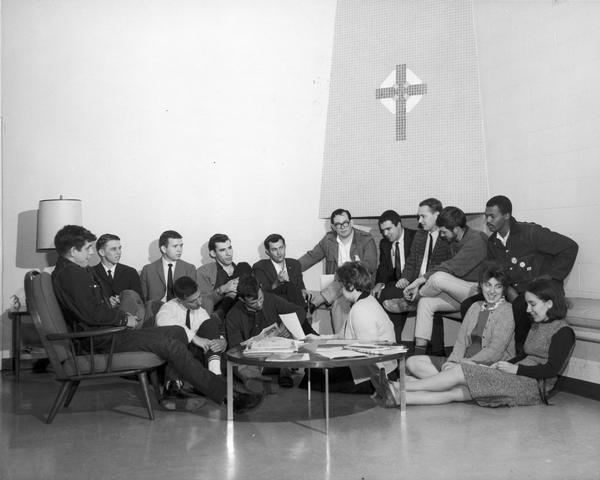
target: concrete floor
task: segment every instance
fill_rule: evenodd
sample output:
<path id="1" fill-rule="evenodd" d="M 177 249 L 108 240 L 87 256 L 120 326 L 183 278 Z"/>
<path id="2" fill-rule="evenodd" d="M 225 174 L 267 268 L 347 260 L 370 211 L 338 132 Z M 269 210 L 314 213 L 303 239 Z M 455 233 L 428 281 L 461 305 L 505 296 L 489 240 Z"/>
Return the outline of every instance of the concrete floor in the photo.
<path id="1" fill-rule="evenodd" d="M 16 384 L 11 374 L 3 373 L 0 385 L 0 479 L 210 479 L 390 479 L 394 478 L 441 479 L 600 479 L 600 402 L 561 392 L 552 399 L 553 406 L 489 409 L 470 404 L 456 404 L 434 407 L 410 407 L 403 418 L 398 410 L 377 408 L 368 396 L 331 394 L 330 436 L 324 435 L 323 394 L 313 393 L 312 412 L 308 410 L 305 390 L 281 390 L 279 394 L 268 397 L 258 410 L 238 416 L 232 425 L 225 420 L 225 410 L 210 403 L 193 413 L 156 411 L 156 421 L 149 421 L 139 399 L 139 390 L 136 383 L 123 380 L 106 385 L 90 384 L 80 388 L 70 408 L 59 413 L 51 426 L 42 423 L 58 389 L 49 374 L 25 373 L 20 384 Z"/>

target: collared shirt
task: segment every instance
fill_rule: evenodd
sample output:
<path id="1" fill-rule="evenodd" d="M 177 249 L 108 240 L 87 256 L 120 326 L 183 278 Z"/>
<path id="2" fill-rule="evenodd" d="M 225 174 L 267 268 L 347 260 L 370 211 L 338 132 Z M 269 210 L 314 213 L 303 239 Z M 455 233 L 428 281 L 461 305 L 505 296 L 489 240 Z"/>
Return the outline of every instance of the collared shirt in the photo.
<path id="1" fill-rule="evenodd" d="M 285 258 L 283 262 L 279 263 L 276 262 L 271 259 L 271 261 L 275 269 L 275 271 L 278 275 L 282 272 L 286 271 L 287 269 L 286 263 L 285 262 Z"/>
<path id="2" fill-rule="evenodd" d="M 102 261 L 101 264 L 105 271 L 108 277 L 109 275 L 108 271 L 109 272 L 110 270 L 110 277 L 114 278 L 116 268 L 116 264 L 109 267 L 107 267 Z"/>
<path id="3" fill-rule="evenodd" d="M 434 249 L 439 236 L 439 229 L 435 231 L 428 233 L 427 240 L 425 247 L 423 258 L 420 268 L 419 272 L 419 276 L 421 276 L 426 272 L 428 260 L 429 245 L 430 241 L 433 241 L 431 248 L 432 253 Z"/>
<path id="4" fill-rule="evenodd" d="M 510 234 L 510 230 L 509 230 L 506 235 L 507 236 L 503 237 L 497 232 L 496 231 L 496 235 L 498 239 L 503 245 L 505 248 Z"/>
<path id="5" fill-rule="evenodd" d="M 168 280 L 168 273 L 169 267 L 167 266 L 171 263 L 172 267 L 173 282 L 175 279 L 174 277 L 175 273 L 175 269 L 177 261 L 167 260 L 163 257 L 162 258 L 163 272 L 164 276 L 165 286 L 167 286 Z M 165 288 L 165 293 L 161 300 L 162 302 L 166 302 L 167 294 L 167 288 Z"/>
<path id="6" fill-rule="evenodd" d="M 191 342 L 196 333 L 204 321 L 209 319 L 208 313 L 202 308 L 190 310 L 190 328 L 186 327 L 187 308 L 177 299 L 175 298 L 163 304 L 156 316 L 156 325 L 159 326 L 178 325 L 184 328 L 189 342 Z"/>
<path id="7" fill-rule="evenodd" d="M 400 236 L 396 242 L 393 242 L 393 247 L 391 250 L 392 264 L 396 269 L 395 261 L 396 257 L 395 256 L 395 249 L 398 248 L 399 250 L 401 269 L 403 269 L 405 264 L 405 254 L 403 246 L 404 244 L 404 231 L 403 229 Z"/>
<path id="8" fill-rule="evenodd" d="M 336 240 L 338 244 L 338 260 L 337 258 L 338 267 L 344 264 L 344 263 L 352 261 L 350 252 L 353 239 L 354 235 L 353 231 L 348 240 L 347 244 L 343 243 L 339 236 L 336 236 Z"/>

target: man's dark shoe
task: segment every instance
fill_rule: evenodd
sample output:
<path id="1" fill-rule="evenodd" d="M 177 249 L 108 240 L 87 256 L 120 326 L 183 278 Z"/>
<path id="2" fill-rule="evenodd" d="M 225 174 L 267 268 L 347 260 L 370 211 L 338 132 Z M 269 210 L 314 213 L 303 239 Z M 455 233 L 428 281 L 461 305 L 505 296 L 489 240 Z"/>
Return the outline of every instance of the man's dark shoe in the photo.
<path id="1" fill-rule="evenodd" d="M 243 393 L 235 392 L 233 400 L 233 407 L 234 413 L 240 413 L 252 410 L 258 407 L 261 403 L 264 397 L 262 394 L 257 394 Z"/>
<path id="2" fill-rule="evenodd" d="M 384 301 L 382 305 L 384 309 L 388 312 L 393 313 L 404 313 L 414 311 L 418 308 L 415 302 L 408 302 L 403 298 L 397 298 L 395 299 L 389 299 Z"/>

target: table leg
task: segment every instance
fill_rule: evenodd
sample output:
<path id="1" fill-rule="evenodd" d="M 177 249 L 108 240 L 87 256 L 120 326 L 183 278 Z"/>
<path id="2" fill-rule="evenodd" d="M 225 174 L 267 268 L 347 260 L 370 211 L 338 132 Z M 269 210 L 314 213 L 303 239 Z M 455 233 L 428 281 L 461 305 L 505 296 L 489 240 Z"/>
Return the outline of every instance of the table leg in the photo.
<path id="1" fill-rule="evenodd" d="M 233 421 L 233 365 L 231 361 L 227 361 L 227 421 Z"/>
<path id="2" fill-rule="evenodd" d="M 20 331 L 21 317 L 18 315 L 12 315 L 13 341 L 13 371 L 15 375 L 17 381 L 20 381 L 21 364 L 20 360 L 21 352 L 21 329 Z"/>
<path id="3" fill-rule="evenodd" d="M 403 354 L 399 361 L 399 375 L 400 397 L 400 410 L 401 416 L 406 415 L 406 379 L 405 375 L 406 365 L 406 358 Z"/>
<path id="4" fill-rule="evenodd" d="M 326 435 L 328 435 L 329 425 L 329 379 L 328 370 L 329 369 L 325 368 L 325 403 L 326 425 Z"/>
<path id="5" fill-rule="evenodd" d="M 308 384 L 307 392 L 308 398 L 308 402 L 312 401 L 311 400 L 311 370 L 309 367 L 307 370 L 308 379 L 307 386 Z"/>

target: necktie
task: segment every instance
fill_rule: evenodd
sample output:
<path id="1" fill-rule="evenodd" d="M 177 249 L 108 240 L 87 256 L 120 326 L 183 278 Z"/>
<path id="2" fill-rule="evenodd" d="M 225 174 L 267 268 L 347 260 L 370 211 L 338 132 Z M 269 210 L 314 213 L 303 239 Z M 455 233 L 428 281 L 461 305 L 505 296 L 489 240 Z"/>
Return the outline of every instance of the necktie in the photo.
<path id="1" fill-rule="evenodd" d="M 168 301 L 174 298 L 173 282 L 173 278 L 172 263 L 169 263 L 168 266 L 167 288 L 167 295 L 166 300 Z"/>
<path id="2" fill-rule="evenodd" d="M 400 248 L 399 243 L 397 240 L 394 244 L 395 251 L 394 254 L 394 266 L 395 276 L 396 280 L 400 279 L 402 269 L 400 253 Z"/>
<path id="3" fill-rule="evenodd" d="M 110 268 L 107 272 L 107 275 L 110 282 L 114 281 L 113 280 L 112 274 Z"/>
<path id="4" fill-rule="evenodd" d="M 429 237 L 428 254 L 426 266 L 426 271 L 428 271 L 431 260 L 433 247 L 433 238 L 431 233 L 429 233 Z"/>
<path id="5" fill-rule="evenodd" d="M 191 328 L 190 313 L 190 309 L 187 309 L 186 318 L 186 326 L 189 330 Z"/>

